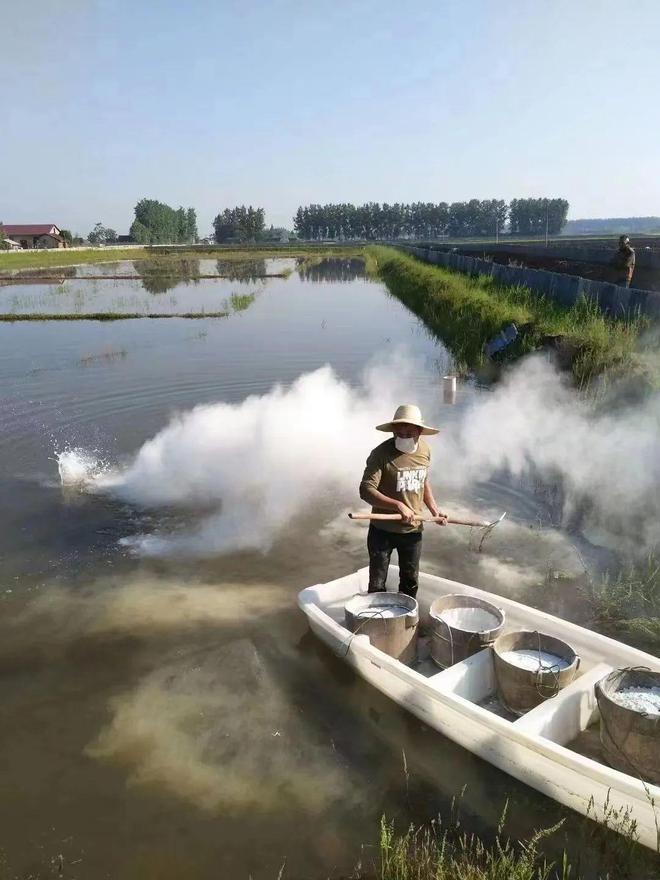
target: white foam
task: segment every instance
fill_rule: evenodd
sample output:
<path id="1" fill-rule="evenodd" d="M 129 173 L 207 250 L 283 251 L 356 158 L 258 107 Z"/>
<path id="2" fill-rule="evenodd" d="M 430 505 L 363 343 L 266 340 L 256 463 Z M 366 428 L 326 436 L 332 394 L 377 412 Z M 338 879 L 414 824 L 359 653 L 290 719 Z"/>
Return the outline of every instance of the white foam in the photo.
<path id="1" fill-rule="evenodd" d="M 93 453 L 80 448 L 71 448 L 56 454 L 59 474 L 62 485 L 83 487 L 99 477 L 106 469 L 106 465 Z"/>
<path id="2" fill-rule="evenodd" d="M 520 649 L 501 652 L 500 657 L 511 664 L 523 669 L 536 672 L 541 667 L 544 671 L 549 670 L 556 671 L 563 670 L 569 667 L 570 663 L 567 659 L 553 653 L 534 649 Z"/>
<path id="3" fill-rule="evenodd" d="M 610 695 L 613 701 L 622 706 L 633 711 L 643 713 L 654 716 L 660 716 L 660 687 L 652 687 L 646 688 L 639 686 L 626 687 Z"/>
<path id="4" fill-rule="evenodd" d="M 439 617 L 450 626 L 456 629 L 469 632 L 482 632 L 496 629 L 500 623 L 500 619 L 493 613 L 478 607 L 456 607 L 440 612 Z"/>

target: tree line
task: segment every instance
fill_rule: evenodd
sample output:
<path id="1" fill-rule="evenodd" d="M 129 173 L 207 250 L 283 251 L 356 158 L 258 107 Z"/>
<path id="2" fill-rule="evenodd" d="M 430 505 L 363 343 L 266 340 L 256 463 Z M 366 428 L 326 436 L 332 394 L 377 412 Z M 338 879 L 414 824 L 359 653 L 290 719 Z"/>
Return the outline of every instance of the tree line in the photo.
<path id="1" fill-rule="evenodd" d="M 216 216 L 213 223 L 215 243 L 222 243 L 232 241 L 256 241 L 263 236 L 265 228 L 265 210 L 261 208 L 245 207 L 244 205 L 231 208 L 227 208 Z"/>
<path id="2" fill-rule="evenodd" d="M 155 200 L 143 198 L 136 205 L 134 210 L 135 219 L 130 228 L 130 234 L 134 241 L 140 244 L 151 244 L 192 243 L 197 242 L 198 234 L 196 213 L 193 207 L 174 209 L 168 205 Z"/>
<path id="3" fill-rule="evenodd" d="M 509 224 L 511 235 L 523 235 L 540 236 L 547 232 L 552 235 L 558 234 L 565 224 L 569 207 L 568 201 L 560 198 L 550 199 L 541 198 L 537 199 L 514 199 L 509 206 Z"/>
<path id="4" fill-rule="evenodd" d="M 299 238 L 309 240 L 378 239 L 460 237 L 492 237 L 506 233 L 523 236 L 557 235 L 565 225 L 569 204 L 564 198 L 512 199 L 509 205 L 502 199 L 481 200 L 475 199 L 464 202 L 367 203 L 357 206 L 350 203 L 299 206 L 293 219 L 294 230 Z M 140 244 L 195 243 L 198 239 L 197 218 L 194 208 L 173 208 L 156 200 L 142 199 L 135 206 L 135 219 L 130 228 L 131 239 Z M 265 208 L 242 205 L 224 209 L 213 220 L 213 233 L 216 243 L 287 240 L 287 229 L 265 229 Z M 114 243 L 117 239 L 117 233 L 98 222 L 87 238 L 94 244 Z"/>
<path id="5" fill-rule="evenodd" d="M 293 219 L 294 229 L 300 238 L 313 240 L 328 239 L 380 239 L 494 236 L 504 232 L 519 235 L 541 235 L 547 230 L 549 234 L 557 234 L 565 223 L 569 205 L 565 199 L 514 199 L 509 205 L 503 200 L 471 200 L 466 202 L 393 204 L 371 202 L 358 206 L 348 203 L 300 206 Z"/>

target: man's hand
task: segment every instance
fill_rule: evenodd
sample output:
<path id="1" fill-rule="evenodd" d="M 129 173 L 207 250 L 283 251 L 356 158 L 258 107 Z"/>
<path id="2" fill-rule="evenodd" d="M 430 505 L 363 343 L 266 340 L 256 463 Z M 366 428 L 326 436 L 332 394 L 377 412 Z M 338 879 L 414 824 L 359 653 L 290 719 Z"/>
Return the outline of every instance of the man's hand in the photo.
<path id="1" fill-rule="evenodd" d="M 441 518 L 436 520 L 436 524 L 440 526 L 447 526 L 447 515 L 441 512 L 439 509 L 435 508 L 435 509 L 431 510 L 432 517 Z"/>
<path id="2" fill-rule="evenodd" d="M 413 524 L 415 517 L 415 512 L 402 502 L 398 502 L 397 507 L 398 511 L 402 517 L 403 522 L 406 524 Z"/>

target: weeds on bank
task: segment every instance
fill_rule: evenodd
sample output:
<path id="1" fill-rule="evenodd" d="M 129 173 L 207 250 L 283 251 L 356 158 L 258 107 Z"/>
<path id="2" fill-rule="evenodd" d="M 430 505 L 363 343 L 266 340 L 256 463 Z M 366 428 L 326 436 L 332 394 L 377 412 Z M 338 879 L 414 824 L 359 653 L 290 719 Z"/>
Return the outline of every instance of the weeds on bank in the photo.
<path id="1" fill-rule="evenodd" d="M 603 314 L 594 303 L 584 300 L 566 308 L 524 287 L 503 287 L 490 276 L 472 277 L 420 262 L 413 257 L 385 247 L 372 247 L 367 250 L 367 270 L 384 280 L 389 291 L 419 316 L 430 329 L 448 345 L 457 361 L 477 368 L 485 362 L 484 345 L 513 322 L 522 333 L 507 350 L 507 356 L 516 357 L 538 349 L 549 338 L 560 339 L 577 384 L 585 387 L 596 376 L 609 369 L 625 370 L 631 366 L 640 334 L 647 324 L 641 320 L 614 320 Z"/>
<path id="2" fill-rule="evenodd" d="M 660 656 L 660 557 L 652 553 L 643 563 L 630 563 L 614 577 L 606 574 L 598 580 L 591 580 L 581 590 L 592 611 L 595 626 L 598 631 L 626 642 L 633 646 Z"/>
<path id="3" fill-rule="evenodd" d="M 503 815 L 496 843 L 489 847 L 475 835 L 464 833 L 454 836 L 434 822 L 420 829 L 409 828 L 405 833 L 397 835 L 392 822 L 382 818 L 379 843 L 380 864 L 375 875 L 381 880 L 548 880 L 554 878 L 577 880 L 565 855 L 560 866 L 548 861 L 539 853 L 539 843 L 557 831 L 563 822 L 538 832 L 531 838 L 515 846 L 509 839 L 502 836 Z"/>

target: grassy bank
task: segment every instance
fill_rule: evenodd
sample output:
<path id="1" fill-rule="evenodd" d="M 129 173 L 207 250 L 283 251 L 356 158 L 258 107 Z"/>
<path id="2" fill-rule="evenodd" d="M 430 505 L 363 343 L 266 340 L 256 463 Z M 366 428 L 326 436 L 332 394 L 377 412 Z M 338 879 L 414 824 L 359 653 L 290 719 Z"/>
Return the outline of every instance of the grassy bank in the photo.
<path id="1" fill-rule="evenodd" d="M 493 840 L 487 842 L 479 836 L 465 831 L 459 818 L 455 815 L 445 826 L 440 818 L 420 828 L 410 827 L 403 832 L 396 832 L 394 823 L 382 820 L 375 857 L 364 858 L 351 876 L 355 880 L 581 880 L 584 876 L 625 880 L 656 880 L 657 856 L 638 845 L 635 825 L 627 819 L 612 815 L 603 819 L 604 824 L 585 822 L 584 853 L 576 852 L 574 861 L 567 851 L 550 840 L 564 824 L 565 819 L 550 827 L 540 830 L 526 840 L 514 840 L 504 833 L 508 809 L 507 803 Z M 556 854 L 552 860 L 542 851 L 551 847 Z"/>
<path id="2" fill-rule="evenodd" d="M 615 321 L 602 314 L 595 305 L 582 301 L 567 309 L 523 287 L 503 287 L 487 276 L 472 277 L 421 262 L 392 248 L 372 247 L 367 250 L 367 269 L 384 281 L 389 291 L 421 318 L 430 330 L 449 347 L 460 367 L 477 368 L 485 362 L 484 345 L 510 323 L 515 323 L 522 333 L 506 351 L 507 358 L 514 358 L 549 344 L 557 348 L 559 355 L 572 370 L 578 386 L 586 385 L 592 378 L 608 369 L 624 372 L 632 368 L 639 335 L 646 325 L 643 321 Z"/>
<path id="3" fill-rule="evenodd" d="M 276 258 L 303 258 L 317 256 L 361 256 L 364 248 L 354 247 L 311 245 L 302 245 L 275 247 L 262 247 L 252 245 L 241 247 L 204 246 L 176 247 L 161 246 L 138 248 L 96 249 L 47 251 L 33 250 L 16 252 L 0 251 L 0 273 L 33 268 L 56 268 L 84 264 L 114 262 L 128 260 L 168 261 L 180 258 L 191 258 L 233 260 Z"/>
<path id="4" fill-rule="evenodd" d="M 32 268 L 51 267 L 64 267 L 90 263 L 113 262 L 125 260 L 141 260 L 149 258 L 149 248 L 127 248 L 125 249 L 105 249 L 42 251 L 37 249 L 17 252 L 0 251 L 0 272 Z"/>
<path id="5" fill-rule="evenodd" d="M 417 830 L 411 828 L 403 834 L 396 834 L 393 825 L 383 820 L 379 844 L 381 862 L 376 874 L 379 880 L 548 880 L 556 878 L 579 880 L 565 858 L 563 865 L 556 865 L 543 857 L 538 850 L 540 841 L 555 832 L 559 825 L 541 832 L 515 848 L 509 839 L 499 838 L 494 846 L 488 847 L 477 836 L 466 833 L 451 834 L 435 825 Z"/>
<path id="6" fill-rule="evenodd" d="M 631 563 L 614 577 L 606 576 L 598 580 L 590 581 L 582 592 L 591 609 L 596 630 L 660 657 L 660 556 L 652 555 L 643 563 Z"/>

